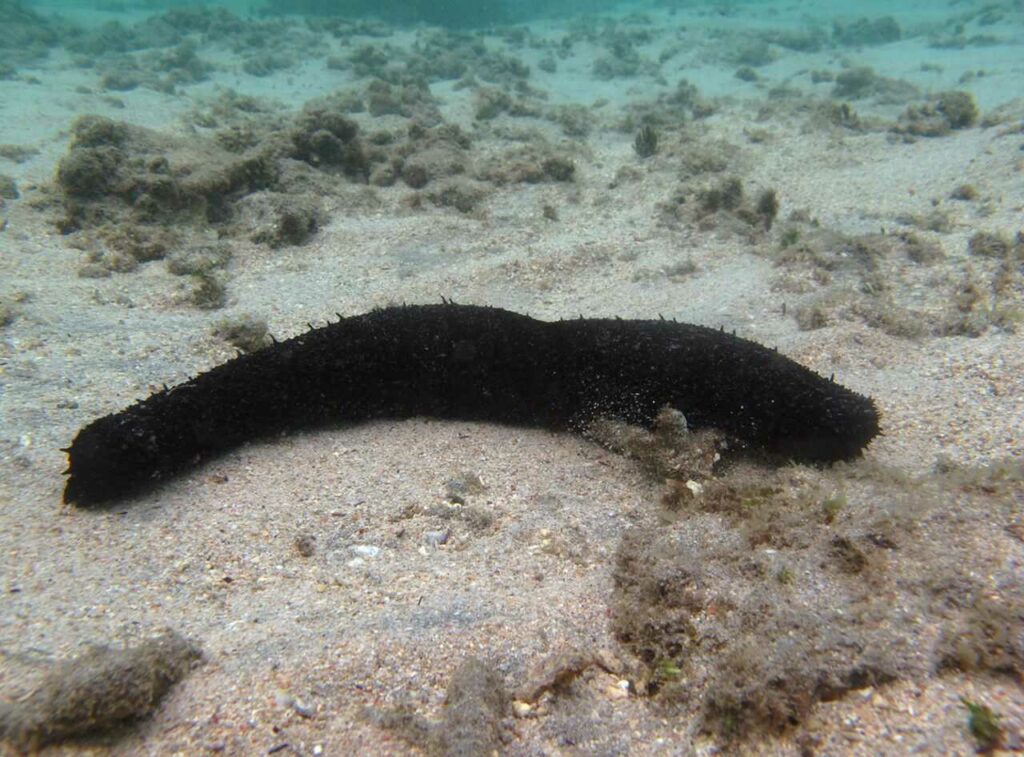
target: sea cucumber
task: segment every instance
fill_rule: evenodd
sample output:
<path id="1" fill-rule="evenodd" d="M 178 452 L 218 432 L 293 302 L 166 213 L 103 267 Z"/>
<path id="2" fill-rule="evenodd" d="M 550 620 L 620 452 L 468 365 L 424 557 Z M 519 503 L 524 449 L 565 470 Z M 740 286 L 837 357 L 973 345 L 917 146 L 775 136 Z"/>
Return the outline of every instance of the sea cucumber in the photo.
<path id="1" fill-rule="evenodd" d="M 500 308 L 446 304 L 389 307 L 346 318 L 234 359 L 83 427 L 68 448 L 69 466 L 63 501 L 85 507 L 102 505 L 149 489 L 168 477 L 249 440 L 273 434 L 373 419 L 423 416 L 580 430 L 597 417 L 612 417 L 648 427 L 665 404 L 681 410 L 692 427 L 716 426 L 744 445 L 798 461 L 827 462 L 856 457 L 879 432 L 879 415 L 872 400 L 817 374 L 769 348 L 716 329 L 664 320 L 581 319 L 544 322 Z"/>

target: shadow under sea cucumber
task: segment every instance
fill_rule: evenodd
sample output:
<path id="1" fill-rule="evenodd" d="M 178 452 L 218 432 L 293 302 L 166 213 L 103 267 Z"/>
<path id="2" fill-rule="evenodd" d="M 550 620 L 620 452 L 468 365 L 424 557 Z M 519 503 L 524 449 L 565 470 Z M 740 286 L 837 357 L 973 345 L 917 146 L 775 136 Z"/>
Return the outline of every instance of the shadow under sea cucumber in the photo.
<path id="1" fill-rule="evenodd" d="M 546 322 L 500 308 L 446 304 L 388 307 L 345 319 L 234 359 L 83 427 L 70 445 L 64 502 L 96 507 L 150 489 L 172 475 L 248 441 L 273 434 L 381 418 L 436 417 L 580 431 L 598 417 L 614 417 L 649 427 L 664 404 L 683 411 L 691 427 L 718 427 L 745 445 L 796 460 L 825 463 L 854 457 L 879 433 L 879 416 L 872 400 L 817 374 L 767 347 L 711 328 L 662 320 L 583 319 Z"/>

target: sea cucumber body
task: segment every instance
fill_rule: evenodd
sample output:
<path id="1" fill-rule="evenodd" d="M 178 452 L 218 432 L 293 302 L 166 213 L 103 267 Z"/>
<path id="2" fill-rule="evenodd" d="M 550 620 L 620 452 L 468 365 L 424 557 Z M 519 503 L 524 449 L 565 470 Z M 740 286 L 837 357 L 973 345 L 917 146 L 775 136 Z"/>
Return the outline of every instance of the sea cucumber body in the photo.
<path id="1" fill-rule="evenodd" d="M 232 360 L 82 428 L 69 449 L 69 474 L 63 499 L 81 506 L 100 505 L 143 490 L 180 471 L 251 439 L 279 433 L 386 417 L 428 416 L 576 430 L 598 416 L 616 417 L 648 426 L 664 404 L 680 409 L 693 427 L 717 426 L 746 444 L 797 459 L 827 462 L 856 456 L 878 432 L 878 415 L 872 401 L 814 373 L 773 350 L 718 330 L 667 321 L 590 319 L 545 322 L 497 308 L 445 304 L 384 308 L 336 322 Z"/>

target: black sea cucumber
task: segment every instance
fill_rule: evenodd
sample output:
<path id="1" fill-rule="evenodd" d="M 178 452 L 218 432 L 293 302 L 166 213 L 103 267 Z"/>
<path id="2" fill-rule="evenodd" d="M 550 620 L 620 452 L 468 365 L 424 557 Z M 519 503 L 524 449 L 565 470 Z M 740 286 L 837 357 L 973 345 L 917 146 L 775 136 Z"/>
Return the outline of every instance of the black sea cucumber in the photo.
<path id="1" fill-rule="evenodd" d="M 90 507 L 143 491 L 167 477 L 248 440 L 275 433 L 371 419 L 426 416 L 578 430 L 602 415 L 649 426 L 665 404 L 681 410 L 692 427 L 716 426 L 747 445 L 798 460 L 826 462 L 855 457 L 880 431 L 874 402 L 816 374 L 769 348 L 718 330 L 664 320 L 585 319 L 545 322 L 501 309 L 450 304 L 390 307 L 341 320 L 232 360 L 83 427 L 70 446 L 64 502 Z"/>

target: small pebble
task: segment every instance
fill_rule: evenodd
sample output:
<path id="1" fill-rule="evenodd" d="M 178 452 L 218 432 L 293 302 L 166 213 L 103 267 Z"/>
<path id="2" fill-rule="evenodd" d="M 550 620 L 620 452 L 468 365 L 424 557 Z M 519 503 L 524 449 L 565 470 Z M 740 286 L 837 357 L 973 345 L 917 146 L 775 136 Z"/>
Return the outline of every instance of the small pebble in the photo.
<path id="1" fill-rule="evenodd" d="M 617 700 L 629 698 L 631 686 L 629 680 L 621 679 L 616 681 L 612 684 L 606 687 L 605 693 L 608 698 Z"/>
<path id="2" fill-rule="evenodd" d="M 480 494 L 486 490 L 486 486 L 478 475 L 472 472 L 463 472 L 445 482 L 446 495 L 446 499 L 450 502 L 458 504 L 465 504 L 467 497 L 471 495 Z"/>
<path id="3" fill-rule="evenodd" d="M 279 707 L 291 709 L 304 718 L 311 718 L 315 713 L 315 709 L 285 690 L 278 690 L 275 694 L 275 702 Z"/>
<path id="4" fill-rule="evenodd" d="M 428 546 L 439 547 L 447 543 L 451 534 L 450 528 L 443 531 L 429 531 L 424 534 L 424 540 Z"/>
<path id="5" fill-rule="evenodd" d="M 294 546 L 297 553 L 303 557 L 310 557 L 316 552 L 316 541 L 314 536 L 310 534 L 302 534 L 295 538 Z"/>
<path id="6" fill-rule="evenodd" d="M 379 554 L 380 548 L 372 545 L 352 545 L 351 550 L 360 557 L 373 558 Z"/>

